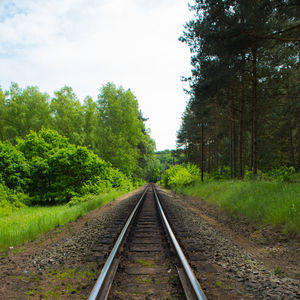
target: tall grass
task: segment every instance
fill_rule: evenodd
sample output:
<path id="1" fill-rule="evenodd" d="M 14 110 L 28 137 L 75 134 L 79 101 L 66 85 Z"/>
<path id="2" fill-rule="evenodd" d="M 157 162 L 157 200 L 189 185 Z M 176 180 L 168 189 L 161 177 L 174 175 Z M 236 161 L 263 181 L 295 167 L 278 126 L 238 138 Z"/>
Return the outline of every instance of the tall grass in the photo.
<path id="1" fill-rule="evenodd" d="M 213 203 L 227 211 L 235 217 L 245 217 L 250 220 L 275 225 L 283 225 L 284 231 L 291 232 L 295 232 L 300 233 L 300 184 L 278 182 L 250 181 L 213 181 L 215 182 L 197 183 L 191 186 L 185 187 L 181 187 L 179 191 L 188 195 L 200 197 L 204 199 L 208 202 Z"/>
<path id="2" fill-rule="evenodd" d="M 50 207 L 28 207 L 14 212 L 8 216 L 0 217 L 0 251 L 4 251 L 11 246 L 16 246 L 28 241 L 32 240 L 40 234 L 48 231 L 58 226 L 63 225 L 68 222 L 72 221 L 92 210 L 116 198 L 126 192 L 118 191 L 115 191 L 91 197 L 86 201 L 73 206 L 62 205 Z"/>

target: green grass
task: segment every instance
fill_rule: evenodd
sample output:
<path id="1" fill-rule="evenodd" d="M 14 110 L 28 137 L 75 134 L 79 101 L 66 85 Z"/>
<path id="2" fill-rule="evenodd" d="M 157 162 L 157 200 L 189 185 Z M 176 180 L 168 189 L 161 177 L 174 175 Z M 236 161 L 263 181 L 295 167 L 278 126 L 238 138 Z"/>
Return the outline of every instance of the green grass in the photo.
<path id="1" fill-rule="evenodd" d="M 283 226 L 285 232 L 295 232 L 300 233 L 300 184 L 296 183 L 269 182 L 263 181 L 213 181 L 215 182 L 197 183 L 192 186 L 181 188 L 179 192 L 192 196 L 200 197 L 211 203 L 215 204 L 228 212 L 235 217 L 244 217 L 252 221 L 256 221 L 277 226 Z"/>
<path id="2" fill-rule="evenodd" d="M 121 191 L 115 191 L 95 196 L 90 196 L 89 200 L 73 206 L 62 205 L 49 207 L 30 207 L 18 210 L 7 216 L 0 217 L 0 251 L 5 251 L 10 247 L 19 245 L 27 241 L 32 240 L 40 234 L 53 229 L 58 226 L 60 226 L 77 219 L 92 210 L 108 202 L 125 193 Z"/>

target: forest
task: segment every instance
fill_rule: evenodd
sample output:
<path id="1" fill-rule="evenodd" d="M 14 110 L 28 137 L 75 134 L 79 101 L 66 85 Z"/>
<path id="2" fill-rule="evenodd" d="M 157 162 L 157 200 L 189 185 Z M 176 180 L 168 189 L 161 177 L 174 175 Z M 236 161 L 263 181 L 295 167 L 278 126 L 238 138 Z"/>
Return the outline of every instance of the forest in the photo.
<path id="1" fill-rule="evenodd" d="M 163 186 L 183 194 L 200 198 L 213 205 L 216 212 L 220 209 L 226 212 L 235 220 L 245 220 L 253 224 L 267 224 L 280 227 L 284 233 L 300 233 L 299 202 L 300 185 L 300 32 L 300 8 L 299 1 L 270 1 L 196 0 L 189 6 L 195 17 L 185 24 L 183 35 L 178 39 L 190 48 L 191 56 L 192 75 L 182 79 L 190 84 L 186 92 L 190 98 L 182 117 L 181 126 L 177 134 L 177 153 L 182 152 L 184 163 L 172 166 L 163 173 L 160 182 Z"/>
<path id="2" fill-rule="evenodd" d="M 155 144 L 145 126 L 145 119 L 138 107 L 138 101 L 130 90 L 125 90 L 121 87 L 117 88 L 113 83 L 109 83 L 101 88 L 97 101 L 93 101 L 92 97 L 86 97 L 82 105 L 70 86 L 66 86 L 55 92 L 53 99 L 46 93 L 40 92 L 38 88 L 30 86 L 24 89 L 20 88 L 17 83 L 12 83 L 9 91 L 0 91 L 0 179 L 2 215 L 5 207 L 7 211 L 24 205 L 69 203 L 72 198 L 89 194 L 95 194 L 116 189 L 129 190 L 145 181 L 152 172 L 149 168 L 155 157 Z"/>
<path id="3" fill-rule="evenodd" d="M 229 168 L 230 178 L 242 179 L 245 175 L 256 178 L 260 171 L 265 172 L 282 167 L 287 168 L 292 167 L 297 173 L 300 168 L 300 20 L 299 1 L 235 1 L 229 0 L 223 1 L 204 1 L 196 0 L 189 8 L 194 14 L 194 19 L 186 23 L 184 33 L 179 39 L 188 46 L 192 54 L 191 58 L 192 76 L 183 79 L 189 82 L 190 88 L 186 92 L 191 96 L 182 118 L 181 126 L 177 136 L 178 147 L 184 150 L 186 161 L 196 163 L 207 173 L 216 172 L 222 175 L 224 169 Z"/>

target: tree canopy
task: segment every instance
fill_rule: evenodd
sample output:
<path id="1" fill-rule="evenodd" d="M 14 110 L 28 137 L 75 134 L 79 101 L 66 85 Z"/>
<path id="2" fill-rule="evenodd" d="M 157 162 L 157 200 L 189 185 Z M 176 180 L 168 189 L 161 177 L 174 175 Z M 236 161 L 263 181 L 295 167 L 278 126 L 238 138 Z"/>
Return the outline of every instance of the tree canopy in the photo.
<path id="1" fill-rule="evenodd" d="M 243 178 L 245 169 L 252 171 L 255 178 L 258 168 L 267 169 L 281 165 L 292 166 L 299 171 L 300 165 L 300 130 L 299 105 L 300 25 L 299 21 L 300 11 L 299 1 L 272 1 L 268 0 L 254 1 L 210 0 L 206 1 L 197 0 L 189 7 L 194 13 L 194 19 L 185 24 L 185 30 L 180 40 L 188 45 L 191 51 L 192 76 L 186 79 L 190 84 L 189 94 L 190 99 L 182 119 L 182 124 L 178 134 L 178 146 L 185 149 L 187 160 L 203 165 L 203 169 L 208 171 L 217 170 L 227 165 L 231 170 L 231 177 Z M 296 162 L 295 153 L 297 153 L 298 162 Z"/>
<path id="2" fill-rule="evenodd" d="M 55 92 L 52 98 L 46 93 L 41 93 L 37 87 L 28 87 L 23 89 L 13 82 L 8 92 L 0 90 L 0 137 L 2 141 L 8 141 L 15 145 L 18 139 L 23 138 L 32 131 L 37 132 L 43 128 L 55 129 L 58 134 L 68 139 L 70 143 L 79 146 L 84 146 L 91 150 L 103 159 L 111 163 L 113 167 L 118 168 L 128 176 L 134 178 L 142 178 L 146 179 L 149 174 L 149 166 L 154 156 L 155 144 L 144 124 L 146 120 L 139 109 L 138 101 L 130 89 L 126 90 L 121 87 L 117 87 L 112 83 L 108 83 L 100 89 L 97 102 L 87 95 L 82 104 L 71 87 L 66 86 Z M 36 141 L 37 137 L 32 133 L 30 138 Z M 45 146 L 42 141 L 37 147 Z M 38 147 L 29 151 L 39 151 Z"/>

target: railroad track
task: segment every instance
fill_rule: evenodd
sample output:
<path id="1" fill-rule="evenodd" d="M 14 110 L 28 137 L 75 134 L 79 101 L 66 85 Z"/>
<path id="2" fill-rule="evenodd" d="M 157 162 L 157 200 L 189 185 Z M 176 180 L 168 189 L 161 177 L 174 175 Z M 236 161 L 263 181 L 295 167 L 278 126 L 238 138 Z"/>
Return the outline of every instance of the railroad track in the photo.
<path id="1" fill-rule="evenodd" d="M 120 233 L 110 253 L 98 279 L 90 295 L 89 300 L 102 299 L 196 299 L 204 300 L 206 298 L 183 253 L 168 222 L 159 199 L 154 185 L 148 185 L 132 211 Z M 119 219 L 118 224 L 123 223 Z"/>

